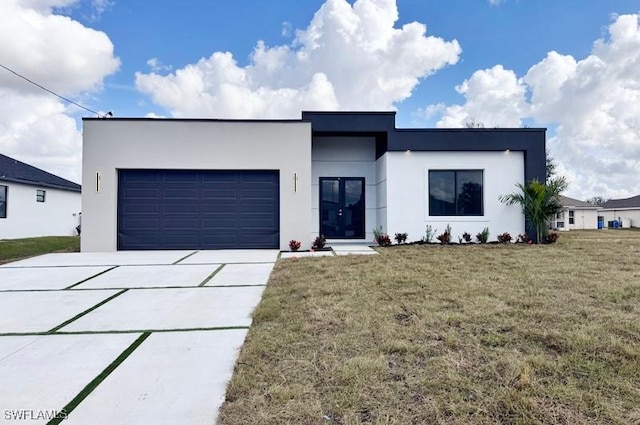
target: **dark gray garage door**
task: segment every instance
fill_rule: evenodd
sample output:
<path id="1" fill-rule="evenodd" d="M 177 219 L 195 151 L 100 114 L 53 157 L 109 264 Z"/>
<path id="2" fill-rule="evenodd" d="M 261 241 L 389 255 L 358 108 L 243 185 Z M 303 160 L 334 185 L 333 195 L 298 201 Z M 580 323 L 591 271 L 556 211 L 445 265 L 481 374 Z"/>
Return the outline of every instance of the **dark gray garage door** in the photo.
<path id="1" fill-rule="evenodd" d="M 279 172 L 272 171 L 134 170 L 120 170 L 118 194 L 118 250 L 164 249 L 214 249 L 237 248 L 279 248 Z"/>

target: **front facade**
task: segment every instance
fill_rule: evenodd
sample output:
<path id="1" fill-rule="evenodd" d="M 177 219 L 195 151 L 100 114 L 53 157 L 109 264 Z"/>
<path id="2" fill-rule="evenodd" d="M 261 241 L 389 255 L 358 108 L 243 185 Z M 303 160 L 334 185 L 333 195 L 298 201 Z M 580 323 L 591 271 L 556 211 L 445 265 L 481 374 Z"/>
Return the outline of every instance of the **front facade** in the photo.
<path id="1" fill-rule="evenodd" d="M 81 200 L 81 189 L 79 185 L 9 157 L 0 154 L 0 239 L 11 239 L 47 236 L 70 236 L 77 235 L 76 227 L 80 224 Z"/>
<path id="2" fill-rule="evenodd" d="M 590 204 L 586 202 L 574 199 L 564 196 L 560 196 L 560 201 L 564 209 L 557 214 L 551 224 L 552 228 L 560 231 L 592 229 L 599 229 L 600 206 Z M 600 228 L 603 226 L 600 223 Z"/>
<path id="3" fill-rule="evenodd" d="M 603 218 L 605 227 L 614 227 L 614 223 L 617 221 L 619 227 L 627 228 L 630 227 L 640 227 L 640 195 L 629 198 L 619 199 L 612 199 L 604 203 L 600 212 Z"/>
<path id="4" fill-rule="evenodd" d="M 83 251 L 106 251 L 140 249 L 288 248 L 289 240 L 300 240 L 305 250 L 320 233 L 331 242 L 371 242 L 374 228 L 388 233 L 407 232 L 411 241 L 423 238 L 427 224 L 440 234 L 449 223 L 454 240 L 464 232 L 476 234 L 487 226 L 493 236 L 507 231 L 514 236 L 525 231 L 525 220 L 519 207 L 500 204 L 498 196 L 516 191 L 516 184 L 545 176 L 545 131 L 541 129 L 471 129 L 405 130 L 395 129 L 395 113 L 304 112 L 301 120 L 275 120 L 247 121 L 170 119 L 85 119 L 83 165 Z"/>

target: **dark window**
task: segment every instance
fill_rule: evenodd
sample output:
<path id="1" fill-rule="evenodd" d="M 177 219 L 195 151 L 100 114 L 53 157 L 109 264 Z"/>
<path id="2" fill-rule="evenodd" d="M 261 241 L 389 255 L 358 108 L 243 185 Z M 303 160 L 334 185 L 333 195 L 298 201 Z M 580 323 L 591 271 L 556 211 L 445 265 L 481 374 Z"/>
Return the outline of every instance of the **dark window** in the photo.
<path id="1" fill-rule="evenodd" d="M 0 185 L 0 218 L 6 218 L 7 216 L 7 186 Z"/>
<path id="2" fill-rule="evenodd" d="M 569 211 L 569 224 L 572 225 L 574 224 L 574 211 Z"/>
<path id="3" fill-rule="evenodd" d="M 557 228 L 564 228 L 564 222 L 562 221 L 558 221 L 557 224 Z"/>
<path id="4" fill-rule="evenodd" d="M 45 202 L 46 191 L 44 190 L 37 190 L 37 193 L 36 198 L 37 202 Z"/>
<path id="5" fill-rule="evenodd" d="M 429 216 L 483 216 L 483 170 L 429 170 Z"/>

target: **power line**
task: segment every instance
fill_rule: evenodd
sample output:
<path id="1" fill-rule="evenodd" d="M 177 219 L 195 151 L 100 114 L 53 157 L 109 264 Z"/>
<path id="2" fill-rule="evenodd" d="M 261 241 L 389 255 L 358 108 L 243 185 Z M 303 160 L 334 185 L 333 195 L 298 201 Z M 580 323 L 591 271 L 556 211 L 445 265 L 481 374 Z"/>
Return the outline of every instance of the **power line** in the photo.
<path id="1" fill-rule="evenodd" d="M 58 94 L 51 90 L 41 85 L 22 75 L 15 71 L 0 63 L 0 67 L 21 78 L 28 82 L 53 95 L 65 101 L 83 109 L 97 115 L 97 116 L 101 118 L 105 118 L 112 115 L 110 112 L 105 115 L 99 113 L 63 96 Z"/>

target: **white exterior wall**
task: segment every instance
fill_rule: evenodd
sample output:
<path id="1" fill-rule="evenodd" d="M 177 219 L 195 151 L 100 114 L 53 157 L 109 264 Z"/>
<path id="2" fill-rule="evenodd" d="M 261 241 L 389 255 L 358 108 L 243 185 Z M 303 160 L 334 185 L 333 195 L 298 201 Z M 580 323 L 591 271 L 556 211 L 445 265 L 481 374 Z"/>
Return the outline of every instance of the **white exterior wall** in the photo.
<path id="1" fill-rule="evenodd" d="M 600 210 L 598 215 L 604 216 L 604 226 L 607 227 L 608 221 L 616 220 L 621 219 L 624 223 L 628 218 L 631 222 L 631 227 L 640 227 L 640 208 L 636 208 L 634 209 L 628 209 L 606 210 Z"/>
<path id="2" fill-rule="evenodd" d="M 498 234 L 509 232 L 514 239 L 525 230 L 525 220 L 520 205 L 507 206 L 499 201 L 499 196 L 515 192 L 517 183 L 524 183 L 524 165 L 523 152 L 386 152 L 386 186 L 387 218 L 386 225 L 382 223 L 384 230 L 392 237 L 397 232 L 409 232 L 408 241 L 420 240 L 424 235 L 427 224 L 438 230 L 436 235 L 443 233 L 448 223 L 452 229 L 452 240 L 456 241 L 465 232 L 469 232 L 475 240 L 476 234 L 488 226 L 490 233 L 489 241 L 495 240 Z M 477 169 L 484 170 L 483 198 L 484 204 L 484 216 L 468 216 L 432 217 L 428 215 L 428 171 L 440 169 L 455 170 Z"/>
<path id="3" fill-rule="evenodd" d="M 78 235 L 75 229 L 79 222 L 81 207 L 81 194 L 77 192 L 0 181 L 0 185 L 7 186 L 7 213 L 6 218 L 0 218 L 0 239 L 10 239 L 47 236 L 69 236 Z M 45 202 L 36 202 L 36 193 L 38 189 L 45 190 Z"/>
<path id="4" fill-rule="evenodd" d="M 386 228 L 387 218 L 387 166 L 386 168 L 387 155 L 385 154 L 379 158 L 376 162 L 376 209 L 377 225 Z"/>
<path id="5" fill-rule="evenodd" d="M 561 216 L 554 219 L 555 226 L 557 229 L 557 222 L 564 222 L 564 228 L 558 228 L 558 230 L 574 230 L 593 229 L 597 229 L 597 218 L 600 214 L 599 210 L 593 209 L 584 209 L 566 208 L 561 214 Z M 569 211 L 574 211 L 574 224 L 570 224 L 569 215 Z"/>
<path id="6" fill-rule="evenodd" d="M 320 222 L 319 215 L 319 199 L 320 195 L 319 177 L 365 177 L 365 240 L 373 240 L 373 229 L 377 224 L 377 180 L 375 150 L 375 138 L 371 137 L 315 137 L 313 141 L 312 156 L 312 187 L 313 199 L 311 220 L 312 224 L 311 239 L 315 238 L 319 233 Z"/>
<path id="7" fill-rule="evenodd" d="M 115 251 L 117 247 L 117 169 L 266 170 L 280 170 L 280 249 L 288 249 L 288 240 L 295 239 L 303 243 L 302 250 L 309 247 L 311 196 L 311 124 L 307 122 L 256 122 L 189 120 L 84 120 L 83 163 L 83 219 L 81 247 L 82 251 Z M 100 174 L 100 191 L 96 187 L 96 173 Z M 294 172 L 298 177 L 297 191 L 294 190 Z"/>

